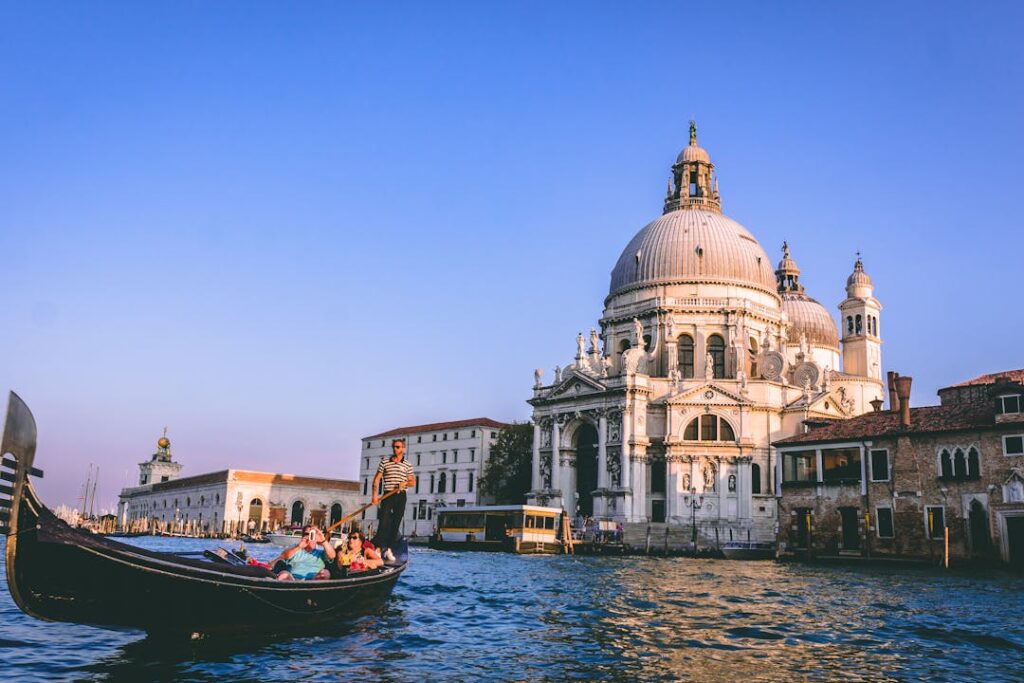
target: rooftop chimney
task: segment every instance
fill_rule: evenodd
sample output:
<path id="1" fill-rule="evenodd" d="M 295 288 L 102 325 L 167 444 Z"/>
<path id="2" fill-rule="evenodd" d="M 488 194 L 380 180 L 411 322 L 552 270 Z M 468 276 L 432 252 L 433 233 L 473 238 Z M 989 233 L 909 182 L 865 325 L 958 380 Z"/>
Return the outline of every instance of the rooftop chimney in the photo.
<path id="1" fill-rule="evenodd" d="M 882 398 L 877 398 L 869 402 L 873 408 L 873 412 L 880 412 L 884 402 Z"/>
<path id="2" fill-rule="evenodd" d="M 910 401 L 912 377 L 896 377 L 895 380 L 897 396 L 898 396 L 900 409 L 900 420 L 902 428 L 909 429 L 911 425 L 910 408 Z"/>
<path id="3" fill-rule="evenodd" d="M 899 399 L 896 390 L 896 378 L 900 375 L 893 371 L 888 371 L 887 375 L 890 407 L 889 407 L 891 412 L 898 412 L 900 407 L 899 404 Z"/>

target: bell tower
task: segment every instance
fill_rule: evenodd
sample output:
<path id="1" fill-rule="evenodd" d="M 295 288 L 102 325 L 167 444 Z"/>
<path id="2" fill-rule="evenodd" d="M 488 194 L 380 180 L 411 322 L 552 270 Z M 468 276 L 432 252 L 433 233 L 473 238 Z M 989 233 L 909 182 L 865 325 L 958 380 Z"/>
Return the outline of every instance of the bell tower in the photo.
<path id="1" fill-rule="evenodd" d="M 845 373 L 882 381 L 881 359 L 881 340 L 879 328 L 881 305 L 873 295 L 873 287 L 871 279 L 864 270 L 863 264 L 859 253 L 852 273 L 848 278 L 846 287 L 847 297 L 839 306 L 841 317 L 843 368 Z"/>
<path id="2" fill-rule="evenodd" d="M 139 464 L 140 471 L 139 486 L 168 481 L 177 478 L 182 468 L 180 463 L 173 461 L 170 447 L 171 443 L 167 437 L 167 429 L 165 426 L 163 435 L 157 442 L 157 451 L 152 455 L 150 460 Z"/>

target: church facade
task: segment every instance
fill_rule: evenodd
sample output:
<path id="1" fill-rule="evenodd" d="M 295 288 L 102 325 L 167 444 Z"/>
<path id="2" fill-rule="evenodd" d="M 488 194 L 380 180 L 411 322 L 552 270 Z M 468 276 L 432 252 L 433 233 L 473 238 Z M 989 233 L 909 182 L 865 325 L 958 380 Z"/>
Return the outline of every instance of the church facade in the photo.
<path id="1" fill-rule="evenodd" d="M 704 539 L 773 541 L 776 523 L 776 457 L 771 442 L 802 432 L 804 419 L 853 417 L 867 411 L 883 394 L 880 323 L 881 308 L 859 257 L 847 281 L 839 328 L 827 310 L 807 294 L 787 244 L 774 271 L 767 253 L 748 230 L 722 213 L 717 179 L 708 153 L 697 144 L 695 125 L 691 123 L 689 145 L 680 153 L 672 169 L 662 215 L 641 229 L 627 244 L 614 266 L 602 316 L 587 338 L 578 334 L 574 358 L 545 382 L 542 370 L 536 370 L 532 399 L 534 431 L 531 503 L 560 506 L 574 514 L 613 518 L 621 521 L 693 526 Z"/>

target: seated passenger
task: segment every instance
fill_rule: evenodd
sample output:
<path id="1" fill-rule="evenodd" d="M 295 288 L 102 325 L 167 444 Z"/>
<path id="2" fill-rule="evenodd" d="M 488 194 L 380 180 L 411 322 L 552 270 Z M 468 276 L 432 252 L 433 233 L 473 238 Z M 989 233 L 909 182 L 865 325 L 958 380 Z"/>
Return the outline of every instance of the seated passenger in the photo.
<path id="1" fill-rule="evenodd" d="M 279 562 L 283 564 L 283 568 L 277 575 L 277 580 L 294 580 L 325 579 L 331 577 L 326 565 L 335 561 L 336 553 L 332 544 L 326 543 L 323 533 L 317 528 L 307 524 L 303 529 L 303 536 L 301 541 L 296 545 L 285 550 L 269 564 L 276 569 Z"/>
<path id="2" fill-rule="evenodd" d="M 343 550 L 338 553 L 337 560 L 338 567 L 344 571 L 355 572 L 378 568 L 383 565 L 383 561 L 378 551 L 368 543 L 364 544 L 363 535 L 358 531 L 353 531 L 348 537 Z"/>

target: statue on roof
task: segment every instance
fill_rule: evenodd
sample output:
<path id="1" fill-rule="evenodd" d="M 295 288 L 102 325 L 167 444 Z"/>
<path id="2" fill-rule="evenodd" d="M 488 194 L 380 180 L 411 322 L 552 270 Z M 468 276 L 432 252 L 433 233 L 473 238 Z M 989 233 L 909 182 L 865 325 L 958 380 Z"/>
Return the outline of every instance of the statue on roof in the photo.
<path id="1" fill-rule="evenodd" d="M 697 145 L 697 125 L 695 121 L 691 119 L 689 123 L 689 145 Z"/>

